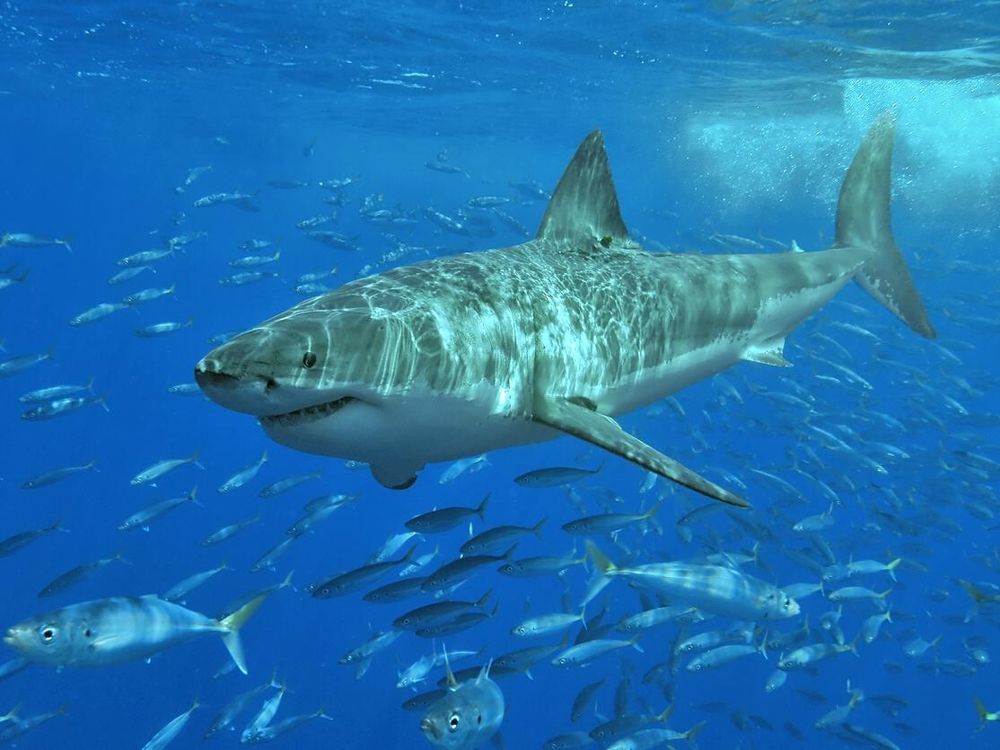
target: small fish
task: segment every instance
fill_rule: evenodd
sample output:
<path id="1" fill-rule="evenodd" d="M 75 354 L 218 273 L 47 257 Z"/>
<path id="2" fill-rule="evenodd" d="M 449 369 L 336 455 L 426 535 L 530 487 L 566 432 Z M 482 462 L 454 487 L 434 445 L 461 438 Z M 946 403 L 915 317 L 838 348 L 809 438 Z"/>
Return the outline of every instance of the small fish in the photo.
<path id="1" fill-rule="evenodd" d="M 93 376 L 86 385 L 71 385 L 71 384 L 51 386 L 34 390 L 19 397 L 20 403 L 43 403 L 50 402 L 57 399 L 75 395 L 82 392 L 87 392 L 94 393 L 93 388 L 94 379 Z"/>
<path id="2" fill-rule="evenodd" d="M 326 714 L 322 708 L 310 714 L 289 717 L 280 721 L 260 728 L 244 742 L 254 744 L 262 742 L 268 742 L 286 734 L 304 724 L 318 718 L 334 721 L 334 718 Z"/>
<path id="3" fill-rule="evenodd" d="M 583 535 L 606 534 L 618 531 L 626 526 L 647 521 L 652 518 L 662 506 L 662 502 L 655 505 L 647 512 L 638 514 L 608 513 L 583 517 L 562 525 L 563 530 L 574 535 Z"/>
<path id="4" fill-rule="evenodd" d="M 159 478 L 181 466 L 188 464 L 193 464 L 204 470 L 204 467 L 198 461 L 199 451 L 195 451 L 188 458 L 174 459 L 167 459 L 159 461 L 138 473 L 129 481 L 133 486 L 137 486 L 147 484 L 154 484 Z"/>
<path id="5" fill-rule="evenodd" d="M 491 589 L 476 601 L 439 601 L 416 608 L 397 617 L 393 622 L 393 626 L 402 631 L 414 631 L 445 621 L 454 616 L 470 610 L 483 609 L 492 593 Z"/>
<path id="6" fill-rule="evenodd" d="M 79 327 L 102 319 L 114 313 L 123 310 L 128 309 L 133 306 L 125 301 L 120 303 L 100 303 L 78 314 L 69 320 L 69 325 L 75 327 Z"/>
<path id="7" fill-rule="evenodd" d="M 166 387 L 168 393 L 176 395 L 192 396 L 201 394 L 200 387 L 195 383 L 181 383 Z"/>
<path id="8" fill-rule="evenodd" d="M 317 472 L 307 474 L 299 475 L 274 482 L 261 489 L 258 493 L 258 497 L 265 498 L 270 498 L 286 492 L 297 487 L 305 482 L 321 478 L 321 473 Z"/>
<path id="9" fill-rule="evenodd" d="M 63 592 L 79 583 L 83 578 L 113 562 L 125 562 L 123 555 L 119 553 L 111 557 L 88 562 L 78 565 L 54 578 L 39 591 L 37 595 L 40 598 L 46 597 Z"/>
<path id="10" fill-rule="evenodd" d="M 457 460 L 447 467 L 438 480 L 439 484 L 446 484 L 452 482 L 460 476 L 467 473 L 474 473 L 490 465 L 486 454 L 480 454 Z"/>
<path id="11" fill-rule="evenodd" d="M 47 352 L 38 354 L 20 355 L 0 361 L 0 377 L 7 377 L 21 372 L 53 358 L 53 350 L 50 348 Z"/>
<path id="12" fill-rule="evenodd" d="M 0 541 L 0 557 L 4 557 L 15 553 L 39 538 L 57 530 L 62 530 L 61 521 L 57 521 L 50 525 L 37 529 L 20 532 L 14 534 Z"/>
<path id="13" fill-rule="evenodd" d="M 343 595 L 360 589 L 383 576 L 392 569 L 407 562 L 411 559 L 416 548 L 412 546 L 405 555 L 398 559 L 368 564 L 327 579 L 319 583 L 308 586 L 306 590 L 315 598 L 329 598 Z"/>
<path id="14" fill-rule="evenodd" d="M 202 175 L 212 170 L 212 165 L 202 166 L 189 169 L 181 185 L 174 188 L 175 192 L 180 194 L 196 180 Z"/>
<path id="15" fill-rule="evenodd" d="M 186 725 L 191 715 L 200 705 L 196 699 L 190 708 L 170 721 L 160 730 L 143 746 L 142 750 L 161 750 L 171 743 L 180 733 Z"/>
<path id="16" fill-rule="evenodd" d="M 54 484 L 65 480 L 77 474 L 88 471 L 97 471 L 96 466 L 96 460 L 92 460 L 86 464 L 75 466 L 69 466 L 48 471 L 25 480 L 21 485 L 21 489 L 36 489 Z"/>
<path id="17" fill-rule="evenodd" d="M 168 334 L 189 327 L 193 326 L 193 318 L 184 322 L 168 321 L 149 325 L 135 330 L 135 335 L 142 338 L 152 338 Z"/>
<path id="18" fill-rule="evenodd" d="M 606 677 L 594 682 L 590 683 L 581 688 L 574 700 L 572 704 L 570 717 L 572 722 L 578 721 L 591 706 L 593 704 L 595 695 L 606 682 Z"/>
<path id="19" fill-rule="evenodd" d="M 6 233 L 0 236 L 0 247 L 38 248 L 42 247 L 59 246 L 65 247 L 68 251 L 72 252 L 72 249 L 67 239 L 63 239 L 50 237 L 28 233 Z"/>
<path id="20" fill-rule="evenodd" d="M 230 538 L 239 532 L 248 527 L 257 523 L 262 519 L 260 515 L 224 526 L 207 536 L 200 542 L 201 546 L 212 546 L 220 543 Z"/>
<path id="21" fill-rule="evenodd" d="M 274 675 L 270 680 L 260 685 L 238 695 L 229 702 L 215 717 L 203 734 L 203 739 L 208 739 L 221 730 L 231 727 L 236 718 L 250 702 L 258 697 L 266 690 L 270 688 L 276 688 L 280 687 L 274 683 Z M 226 665 L 232 665 L 231 661 Z"/>
<path id="22" fill-rule="evenodd" d="M 174 255 L 174 250 L 172 249 L 153 249 L 141 251 L 122 258 L 117 261 L 118 265 L 128 268 L 139 267 L 146 267 L 150 264 L 169 256 Z"/>
<path id="23" fill-rule="evenodd" d="M 778 664 L 779 669 L 786 671 L 799 668 L 809 667 L 825 659 L 848 651 L 857 654 L 856 644 L 852 642 L 851 644 L 823 643 L 813 644 L 796 649 L 788 654 L 782 656 Z"/>
<path id="24" fill-rule="evenodd" d="M 320 242 L 336 249 L 347 251 L 359 251 L 360 247 L 356 243 L 354 238 L 350 238 L 334 231 L 316 230 L 311 230 L 304 233 L 307 238 Z"/>
<path id="25" fill-rule="evenodd" d="M 450 507 L 433 510 L 414 517 L 405 522 L 405 526 L 412 531 L 422 533 L 439 533 L 447 531 L 462 523 L 474 515 L 478 516 L 481 520 L 485 520 L 485 513 L 491 494 L 487 494 L 476 508 L 460 507 Z"/>
<path id="26" fill-rule="evenodd" d="M 189 502 L 198 504 L 197 499 L 197 487 L 194 487 L 187 495 L 161 501 L 148 506 L 126 518 L 116 527 L 120 531 L 126 531 L 138 528 L 148 529 L 148 525 L 151 521 L 164 515 Z"/>
<path id="27" fill-rule="evenodd" d="M 520 637 L 534 637 L 556 632 L 568 628 L 584 619 L 583 613 L 578 614 L 562 613 L 553 613 L 529 618 L 511 629 L 511 634 Z"/>
<path id="28" fill-rule="evenodd" d="M 240 736 L 241 743 L 247 744 L 253 742 L 261 730 L 268 726 L 276 714 L 287 691 L 287 684 L 282 684 L 278 689 L 277 693 L 266 700 L 259 711 L 251 721 L 244 729 Z"/>
<path id="29" fill-rule="evenodd" d="M 237 192 L 226 193 L 220 192 L 206 195 L 194 201 L 192 205 L 195 207 L 206 207 L 227 204 L 236 206 L 246 211 L 256 212 L 260 209 L 252 202 L 256 194 L 248 194 Z"/>
<path id="30" fill-rule="evenodd" d="M 354 664 L 370 658 L 380 651 L 384 650 L 403 634 L 403 631 L 397 630 L 379 632 L 374 634 L 362 644 L 346 653 L 338 662 L 342 664 Z"/>
<path id="31" fill-rule="evenodd" d="M 280 259 L 281 251 L 277 250 L 273 255 L 269 256 L 251 255 L 245 256 L 232 260 L 229 265 L 236 268 L 248 268 L 275 263 Z"/>
<path id="32" fill-rule="evenodd" d="M 442 591 L 470 578 L 479 567 L 492 563 L 502 563 L 510 560 L 517 545 L 515 544 L 501 555 L 472 555 L 459 558 L 443 565 L 429 575 L 422 586 L 422 590 L 426 592 Z"/>
<path id="33" fill-rule="evenodd" d="M 642 653 L 644 651 L 638 642 L 638 635 L 629 640 L 597 639 L 590 640 L 569 647 L 553 658 L 551 662 L 553 666 L 561 667 L 582 666 L 599 657 L 617 650 L 630 647 Z"/>
<path id="34" fill-rule="evenodd" d="M 257 474 L 262 466 L 268 461 L 267 450 L 264 450 L 258 461 L 245 467 L 238 471 L 230 477 L 217 488 L 217 492 L 221 494 L 225 494 L 240 488 L 252 480 Z"/>
<path id="35" fill-rule="evenodd" d="M 525 577 L 549 575 L 554 573 L 558 574 L 575 565 L 580 565 L 586 562 L 586 557 L 575 558 L 575 551 L 566 557 L 543 556 L 524 558 L 508 562 L 502 565 L 497 569 L 501 574 L 513 577 Z"/>
<path id="36" fill-rule="evenodd" d="M 504 697 L 499 687 L 489 678 L 490 664 L 485 665 L 475 679 L 458 683 L 446 662 L 448 681 L 447 693 L 429 706 L 420 724 L 421 731 L 433 746 L 450 750 L 478 750 L 496 734 L 503 720 L 505 711 Z"/>
<path id="37" fill-rule="evenodd" d="M 163 594 L 161 598 L 167 601 L 174 602 L 180 602 L 193 590 L 199 587 L 220 572 L 233 569 L 224 562 L 217 567 L 196 573 L 184 579 L 173 586 L 169 590 Z"/>
<path id="38" fill-rule="evenodd" d="M 594 469 L 570 467 L 553 467 L 534 470 L 520 475 L 514 479 L 515 483 L 521 486 L 533 488 L 546 488 L 566 485 L 597 474 L 602 470 L 603 464 Z"/>
<path id="39" fill-rule="evenodd" d="M 138 304 L 155 300 L 167 296 L 175 294 L 176 284 L 171 284 L 171 286 L 164 288 L 150 288 L 144 289 L 126 296 L 122 300 L 123 304 L 130 307 Z"/>
<path id="40" fill-rule="evenodd" d="M 266 552 L 251 565 L 250 572 L 258 572 L 265 569 L 274 569 L 274 563 L 290 549 L 293 543 L 297 541 L 300 537 L 290 536 L 286 536 Z"/>
<path id="41" fill-rule="evenodd" d="M 541 538 L 541 530 L 548 518 L 543 518 L 533 526 L 505 525 L 488 529 L 469 539 L 460 546 L 460 554 L 465 557 L 478 554 L 488 554 L 501 548 L 515 538 L 528 534 Z"/>
<path id="42" fill-rule="evenodd" d="M 146 271 L 151 271 L 155 273 L 155 269 L 149 265 L 129 265 L 110 277 L 107 282 L 110 285 L 118 285 L 126 282 L 136 277 L 140 274 Z"/>
<path id="43" fill-rule="evenodd" d="M 103 396 L 78 397 L 70 396 L 47 403 L 34 406 L 22 413 L 21 418 L 27 421 L 39 421 L 53 418 L 71 413 L 90 405 L 99 404 L 103 406 L 105 411 L 109 411 Z"/>
<path id="44" fill-rule="evenodd" d="M 4 641 L 20 655 L 33 661 L 59 667 L 68 666 L 103 666 L 127 660 L 146 658 L 170 646 L 188 641 L 208 633 L 219 634 L 240 671 L 246 675 L 247 670 L 239 637 L 239 630 L 268 595 L 263 593 L 232 614 L 217 620 L 151 595 L 136 597 L 116 597 L 75 604 L 22 621 L 7 630 Z"/>
<path id="45" fill-rule="evenodd" d="M 270 278 L 279 278 L 278 272 L 268 272 L 257 270 L 250 270 L 232 274 L 221 278 L 217 281 L 220 285 L 230 287 L 243 286 L 258 282 Z"/>

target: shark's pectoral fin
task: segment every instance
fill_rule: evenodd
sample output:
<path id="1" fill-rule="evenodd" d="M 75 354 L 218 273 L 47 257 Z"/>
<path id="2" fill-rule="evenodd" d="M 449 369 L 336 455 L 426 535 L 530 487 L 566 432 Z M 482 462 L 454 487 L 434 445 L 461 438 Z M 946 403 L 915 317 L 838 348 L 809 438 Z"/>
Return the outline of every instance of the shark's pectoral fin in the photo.
<path id="1" fill-rule="evenodd" d="M 381 465 L 371 465 L 370 467 L 373 478 L 383 486 L 389 489 L 400 490 L 404 490 L 409 488 L 417 481 L 416 470 L 412 469 L 407 469 L 401 470 L 397 467 Z"/>
<path id="2" fill-rule="evenodd" d="M 748 348 L 743 355 L 744 360 L 766 365 L 780 367 L 791 367 L 792 363 L 785 358 L 783 353 L 784 339 L 766 345 Z"/>
<path id="3" fill-rule="evenodd" d="M 588 407 L 564 398 L 539 398 L 534 403 L 533 420 L 601 447 L 657 474 L 717 500 L 740 507 L 749 507 L 747 501 L 697 474 L 677 461 L 666 456 L 622 429 L 615 420 Z"/>

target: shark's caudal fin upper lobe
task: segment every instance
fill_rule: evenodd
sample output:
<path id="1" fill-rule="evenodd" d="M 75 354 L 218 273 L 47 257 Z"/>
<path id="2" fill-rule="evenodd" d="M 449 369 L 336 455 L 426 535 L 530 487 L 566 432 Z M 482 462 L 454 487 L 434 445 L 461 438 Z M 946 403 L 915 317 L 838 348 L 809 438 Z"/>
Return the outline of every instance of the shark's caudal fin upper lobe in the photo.
<path id="1" fill-rule="evenodd" d="M 936 334 L 901 253 L 892 235 L 890 221 L 891 160 L 894 137 L 894 117 L 886 112 L 872 126 L 858 150 L 846 174 L 839 199 L 836 223 L 836 245 L 872 248 L 873 254 L 855 277 L 859 284 L 884 306 L 922 336 L 933 339 Z"/>

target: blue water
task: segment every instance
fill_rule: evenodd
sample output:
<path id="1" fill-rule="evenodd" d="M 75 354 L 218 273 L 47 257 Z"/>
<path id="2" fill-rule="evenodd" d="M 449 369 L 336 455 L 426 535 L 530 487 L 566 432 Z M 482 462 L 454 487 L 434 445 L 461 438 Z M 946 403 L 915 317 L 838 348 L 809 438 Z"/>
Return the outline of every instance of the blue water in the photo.
<path id="1" fill-rule="evenodd" d="M 1000 462 L 995 364 L 1000 115 L 1000 15 L 994 3 L 967 3 L 949 13 L 902 3 L 850 3 L 850 10 L 802 3 L 538 3 L 499 12 L 488 3 L 273 3 L 254 2 L 99 3 L 7 2 L 0 5 L 2 140 L 0 230 L 68 238 L 73 249 L 0 247 L 0 267 L 31 271 L 25 282 L 0 291 L 0 331 L 8 356 L 54 350 L 53 359 L 0 382 L 2 537 L 62 520 L 64 528 L 1 560 L 3 626 L 51 608 L 100 597 L 163 592 L 183 577 L 226 561 L 233 567 L 187 597 L 188 607 L 212 615 L 241 594 L 278 582 L 292 569 L 297 586 L 361 565 L 409 517 L 437 506 L 473 505 L 492 492 L 487 524 L 547 522 L 540 539 L 523 538 L 517 555 L 569 553 L 574 541 L 558 527 L 581 513 L 562 490 L 520 488 L 512 477 L 541 466 L 604 466 L 575 490 L 587 512 L 642 510 L 665 498 L 655 526 L 624 530 L 617 541 L 649 562 L 760 548 L 760 564 L 748 572 L 781 585 L 817 579 L 782 550 L 811 548 L 790 526 L 830 505 L 820 480 L 840 499 L 824 538 L 838 560 L 903 557 L 895 585 L 885 575 L 848 581 L 889 593 L 892 618 L 876 642 L 794 674 L 774 694 L 763 691 L 779 655 L 751 656 L 707 674 L 680 671 L 660 686 L 641 683 L 643 673 L 669 656 L 675 625 L 644 633 L 644 655 L 628 649 L 575 671 L 537 665 L 531 675 L 504 677 L 506 748 L 536 748 L 556 734 L 593 726 L 614 714 L 614 691 L 629 677 L 629 713 L 660 713 L 674 695 L 674 730 L 706 721 L 701 748 L 844 746 L 845 740 L 813 725 L 847 698 L 846 681 L 867 695 L 848 720 L 908 748 L 998 746 L 1000 726 L 979 727 L 972 696 L 1000 709 L 995 666 L 974 661 L 972 646 L 996 656 L 996 616 L 986 608 L 966 623 L 970 601 L 955 579 L 997 580 L 995 470 L 967 452 Z M 534 232 L 546 204 L 521 198 L 508 183 L 533 179 L 550 191 L 583 135 L 603 128 L 626 224 L 647 247 L 680 251 L 747 251 L 718 244 L 719 233 L 819 248 L 829 245 L 839 181 L 868 124 L 886 107 L 897 115 L 893 224 L 940 337 L 920 340 L 857 289 L 849 288 L 788 339 L 789 370 L 745 364 L 678 394 L 674 404 L 657 404 L 621 419 L 628 430 L 752 501 L 748 517 L 775 536 L 758 539 L 721 511 L 698 523 L 688 544 L 675 531 L 675 520 L 706 500 L 661 482 L 642 495 L 643 471 L 572 439 L 491 453 L 488 466 L 440 485 L 444 465 L 429 466 L 408 492 L 390 492 L 344 461 L 300 454 L 270 442 L 251 418 L 166 388 L 187 381 L 216 334 L 242 330 L 296 303 L 295 277 L 337 265 L 331 285 L 345 283 L 401 241 L 423 249 L 408 260 L 519 243 L 523 237 L 495 219 L 492 236 L 464 237 L 445 232 L 424 217 L 427 206 L 452 215 L 468 198 L 490 194 L 517 199 L 502 208 Z M 18 739 L 18 747 L 138 748 L 197 697 L 202 705 L 173 747 L 196 747 L 215 710 L 274 671 L 290 687 L 278 718 L 325 708 L 334 721 L 316 721 L 273 743 L 278 747 L 425 748 L 417 715 L 398 706 L 414 693 L 394 687 L 398 672 L 432 647 L 409 633 L 379 655 L 361 681 L 338 658 L 420 600 L 374 606 L 356 595 L 325 601 L 286 589 L 273 595 L 243 630 L 251 676 L 214 676 L 228 657 L 214 636 L 165 651 L 150 660 L 94 669 L 31 668 L 0 683 L 0 712 L 20 704 L 23 718 L 67 706 L 67 714 Z M 486 568 L 454 595 L 469 600 L 492 588 L 497 618 L 446 640 L 449 649 L 481 648 L 491 657 L 525 645 L 508 634 L 525 616 L 561 610 L 565 588 L 559 579 L 507 579 Z M 247 572 L 313 497 L 326 491 L 362 494 L 303 539 L 271 571 Z M 88 382 L 108 403 L 44 422 L 24 421 L 18 395 L 47 385 Z M 316 181 L 357 176 L 329 228 L 357 239 L 359 253 L 334 250 L 303 237 L 295 222 L 332 210 Z M 218 285 L 249 238 L 269 238 L 282 250 L 278 278 L 234 289 Z M 207 235 L 127 284 L 108 286 L 119 258 L 196 230 Z M 68 320 L 97 303 L 175 282 L 176 294 L 77 328 Z M 198 485 L 202 506 L 187 505 L 141 531 L 115 529 L 128 514 Z M 126 557 L 52 600 L 37 599 L 38 589 L 69 567 L 118 552 Z M 361 200 L 377 194 L 419 221 L 387 230 L 360 219 Z M 197 449 L 205 469 L 183 466 L 153 487 L 132 487 L 129 478 L 158 459 L 185 457 Z M 617 580 L 587 614 L 608 606 L 608 623 L 638 610 L 638 597 Z M 94 460 L 99 468 L 38 491 L 19 488 L 30 475 Z M 259 212 L 191 205 L 204 194 L 235 191 L 256 193 Z M 250 485 L 224 496 L 214 488 L 267 449 L 270 460 Z M 568 710 L 580 686 L 605 676 L 596 709 L 572 726 Z M 316 470 L 323 478 L 270 501 L 256 496 L 268 482 Z M 208 532 L 259 513 L 263 521 L 216 548 L 198 546 Z M 418 541 L 418 555 L 442 545 L 437 564 L 455 556 L 467 530 Z M 815 594 L 801 601 L 817 640 L 829 641 L 817 622 L 836 606 Z M 840 625 L 849 641 L 874 608 L 865 602 L 845 605 Z M 167 320 L 194 323 L 162 338 L 140 339 L 134 329 Z M 587 574 L 575 567 L 564 576 L 572 608 L 584 595 Z M 770 472 L 792 482 L 806 500 L 798 503 L 750 469 Z M 233 747 L 256 705 L 213 743 Z M 887 693 L 908 702 L 894 717 L 869 698 Z M 941 643 L 916 659 L 902 646 L 918 636 Z M 469 176 L 425 168 L 441 154 Z M 852 450 L 831 448 L 809 424 L 838 435 Z M 872 386 L 864 389 L 824 360 L 851 368 Z M 296 191 L 268 187 L 275 178 L 312 183 Z M 178 194 L 190 167 L 213 167 Z M 695 631 L 733 626 L 716 618 Z M 620 561 L 625 553 L 599 540 Z"/>

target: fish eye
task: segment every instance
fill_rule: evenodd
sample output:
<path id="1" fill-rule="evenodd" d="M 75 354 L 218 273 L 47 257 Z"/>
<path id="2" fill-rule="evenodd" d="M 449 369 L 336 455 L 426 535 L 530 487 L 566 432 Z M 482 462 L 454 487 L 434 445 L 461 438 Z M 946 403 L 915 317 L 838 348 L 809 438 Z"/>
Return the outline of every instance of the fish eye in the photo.
<path id="1" fill-rule="evenodd" d="M 55 629 L 49 626 L 42 629 L 41 634 L 42 639 L 47 643 L 52 641 L 55 636 Z"/>
<path id="2" fill-rule="evenodd" d="M 316 364 L 317 360 L 317 355 L 311 351 L 307 351 L 303 356 L 302 362 L 302 366 L 307 369 L 312 368 Z"/>
<path id="3" fill-rule="evenodd" d="M 458 715 L 454 714 L 450 718 L 448 723 L 450 730 L 454 732 L 458 729 L 460 721 Z"/>

